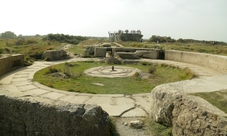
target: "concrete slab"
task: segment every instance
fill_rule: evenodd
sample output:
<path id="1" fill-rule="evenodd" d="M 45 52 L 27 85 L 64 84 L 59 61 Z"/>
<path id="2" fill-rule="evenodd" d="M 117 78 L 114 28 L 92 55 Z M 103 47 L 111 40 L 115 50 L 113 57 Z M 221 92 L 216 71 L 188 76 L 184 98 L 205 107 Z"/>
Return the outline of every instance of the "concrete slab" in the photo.
<path id="1" fill-rule="evenodd" d="M 67 95 L 66 97 L 63 97 L 58 100 L 60 100 L 67 101 L 65 102 L 80 104 L 85 104 L 83 103 L 87 101 L 92 97 L 88 96 L 74 96 L 72 97 Z"/>
<path id="2" fill-rule="evenodd" d="M 28 77 L 28 73 L 27 75 L 20 75 L 16 74 L 14 77 L 14 79 L 19 78 L 27 78 Z"/>
<path id="3" fill-rule="evenodd" d="M 133 96 L 134 101 L 135 99 L 135 103 L 138 107 L 139 106 L 143 108 L 144 111 L 145 109 L 147 113 L 148 112 L 150 111 L 151 103 L 151 99 L 150 95 L 145 95 L 141 96 Z"/>
<path id="4" fill-rule="evenodd" d="M 31 85 L 34 84 L 30 81 L 25 81 L 21 82 L 14 82 L 13 84 L 18 87 L 21 86 Z"/>
<path id="5" fill-rule="evenodd" d="M 12 85 L 1 85 L 0 87 L 5 90 L 9 91 L 11 93 L 16 93 L 14 94 L 18 93 L 22 93 L 21 92 L 16 86 L 11 84 Z"/>
<path id="6" fill-rule="evenodd" d="M 21 78 L 14 78 L 10 81 L 13 82 L 21 82 L 29 80 L 26 78 L 28 77 L 25 77 Z"/>
<path id="7" fill-rule="evenodd" d="M 48 91 L 41 89 L 32 89 L 34 90 L 30 90 L 23 93 L 26 95 L 33 95 L 31 96 L 35 95 L 34 96 L 45 94 L 49 92 Z"/>
<path id="8" fill-rule="evenodd" d="M 134 108 L 134 105 L 133 104 L 123 105 L 116 105 L 112 106 L 114 105 L 104 104 L 96 104 L 102 107 L 102 109 L 104 109 L 110 116 L 114 116 L 117 117 L 121 116 L 124 112 Z"/>
<path id="9" fill-rule="evenodd" d="M 59 98 L 64 96 L 65 94 L 53 92 L 48 92 L 50 93 L 47 93 L 39 96 L 42 97 L 47 98 L 55 100 L 59 99 Z"/>
<path id="10" fill-rule="evenodd" d="M 10 84 L 12 80 L 15 75 L 16 74 L 14 74 L 10 75 L 1 77 L 0 82 L 2 84 Z"/>
<path id="11" fill-rule="evenodd" d="M 75 95 L 66 95 L 60 98 L 59 99 L 59 100 L 69 102 L 71 99 L 75 98 Z"/>
<path id="12" fill-rule="evenodd" d="M 37 89 L 37 87 L 33 85 L 25 85 L 23 86 L 19 86 L 18 89 L 22 91 L 22 92 L 34 89 Z"/>
<path id="13" fill-rule="evenodd" d="M 141 117 L 148 116 L 147 113 L 142 109 L 137 107 L 135 108 L 130 110 L 122 115 L 121 117 Z"/>

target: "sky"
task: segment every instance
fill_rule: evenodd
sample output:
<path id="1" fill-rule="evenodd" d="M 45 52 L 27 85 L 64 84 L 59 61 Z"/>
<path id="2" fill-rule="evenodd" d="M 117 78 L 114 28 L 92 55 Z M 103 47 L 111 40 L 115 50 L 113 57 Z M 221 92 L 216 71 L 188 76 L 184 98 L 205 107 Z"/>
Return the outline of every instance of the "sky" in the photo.
<path id="1" fill-rule="evenodd" d="M 33 35 L 38 34 L 43 35 L 51 33 L 60 33 L 73 35 L 90 36 L 108 37 L 108 31 L 112 32 L 120 30 L 141 30 L 144 39 L 149 39 L 152 35 L 169 36 L 175 39 L 183 38 L 186 39 L 209 40 L 222 41 L 227 42 L 227 0 L 0 0 L 0 33 L 7 31 L 11 31 L 18 35 L 20 34 L 25 35 Z"/>

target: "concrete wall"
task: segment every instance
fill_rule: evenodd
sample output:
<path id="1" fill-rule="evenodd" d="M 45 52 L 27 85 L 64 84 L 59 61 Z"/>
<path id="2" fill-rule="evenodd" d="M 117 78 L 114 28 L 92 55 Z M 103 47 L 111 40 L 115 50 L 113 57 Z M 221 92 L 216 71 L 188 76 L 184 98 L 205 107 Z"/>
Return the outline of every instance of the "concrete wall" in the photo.
<path id="1" fill-rule="evenodd" d="M 165 60 L 170 60 L 182 62 L 194 64 L 199 65 L 213 69 L 223 73 L 227 73 L 227 56 L 214 55 L 210 54 L 201 53 L 189 52 L 182 51 L 170 50 L 166 50 L 165 53 Z"/>
<path id="2" fill-rule="evenodd" d="M 60 101 L 56 101 L 48 99 L 43 99 L 34 97 L 22 97 L 18 98 L 8 95 L 0 95 L 0 135 L 3 136 L 77 136 L 91 136 L 95 135 L 100 136 L 106 136 L 110 135 L 110 125 L 107 112 L 103 111 L 101 107 L 96 105 L 74 104 L 67 103 Z"/>
<path id="3" fill-rule="evenodd" d="M 58 60 L 65 59 L 69 57 L 66 52 L 67 51 L 61 50 L 49 50 L 45 51 L 42 55 L 42 58 L 48 60 L 53 61 L 54 60 Z"/>
<path id="4" fill-rule="evenodd" d="M 106 57 L 106 52 L 107 48 L 105 47 L 95 47 L 94 52 L 94 56 L 97 57 Z"/>
<path id="5" fill-rule="evenodd" d="M 106 57 L 106 53 L 107 51 L 111 51 L 114 55 L 115 56 L 117 55 L 123 59 L 137 59 L 141 58 L 156 59 L 164 59 L 164 52 L 163 50 L 159 50 L 143 48 L 125 48 L 121 47 L 119 48 L 103 47 L 96 47 L 94 51 L 94 56 L 97 57 Z"/>
<path id="6" fill-rule="evenodd" d="M 1 76 L 13 70 L 18 67 L 24 66 L 24 55 L 19 54 L 15 54 L 13 55 L 4 55 L 4 57 L 0 58 L 0 76 Z"/>

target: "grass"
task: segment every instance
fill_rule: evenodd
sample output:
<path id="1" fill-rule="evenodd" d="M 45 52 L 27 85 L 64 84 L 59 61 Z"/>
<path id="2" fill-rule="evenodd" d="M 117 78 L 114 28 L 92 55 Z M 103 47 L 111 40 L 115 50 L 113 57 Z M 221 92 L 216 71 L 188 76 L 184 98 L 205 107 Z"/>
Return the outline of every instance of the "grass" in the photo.
<path id="1" fill-rule="evenodd" d="M 81 42 L 77 45 L 73 45 L 72 48 L 66 50 L 69 52 L 73 52 L 74 54 L 83 55 L 84 53 L 84 52 L 88 46 L 94 46 L 99 45 L 103 43 L 108 42 L 108 38 L 90 38 Z"/>
<path id="2" fill-rule="evenodd" d="M 147 117 L 145 117 L 145 118 L 141 120 L 143 122 L 145 129 L 144 129 L 146 134 L 148 135 L 157 136 L 172 136 L 172 127 L 163 125 L 163 124 L 158 123 Z"/>
<path id="3" fill-rule="evenodd" d="M 85 54 L 84 53 L 84 52 L 86 48 L 87 47 L 83 47 L 82 45 L 72 45 L 72 48 L 67 49 L 66 51 L 71 52 L 77 55 Z"/>
<path id="4" fill-rule="evenodd" d="M 62 72 L 69 73 L 66 75 L 71 75 L 71 78 L 54 77 L 50 74 L 46 74 L 50 68 L 46 68 L 39 71 L 34 75 L 34 80 L 39 82 L 50 87 L 56 88 L 62 90 L 77 92 L 91 93 L 100 94 L 128 94 L 147 93 L 151 91 L 155 86 L 165 83 L 173 82 L 183 80 L 190 79 L 193 77 L 192 74 L 188 74 L 187 70 L 183 69 L 180 69 L 176 67 L 164 65 L 157 65 L 155 73 L 150 75 L 150 79 L 142 79 L 135 76 L 130 77 L 126 78 L 110 78 L 92 77 L 84 75 L 83 71 L 89 68 L 94 67 L 103 66 L 107 66 L 108 64 L 101 62 L 77 62 L 71 63 L 69 68 L 68 64 L 60 64 L 52 67 Z M 148 72 L 150 64 L 143 65 L 141 64 L 131 64 L 126 66 L 139 68 L 141 71 Z M 93 83 L 100 83 L 105 85 L 103 86 L 94 85 Z"/>
<path id="5" fill-rule="evenodd" d="M 172 127 L 168 127 L 158 123 L 154 122 L 150 122 L 150 129 L 152 136 L 172 136 Z"/>
<path id="6" fill-rule="evenodd" d="M 193 93 L 192 95 L 198 96 L 206 100 L 210 103 L 226 113 L 227 113 L 227 90 L 223 90 L 221 91 L 210 92 L 198 93 Z"/>

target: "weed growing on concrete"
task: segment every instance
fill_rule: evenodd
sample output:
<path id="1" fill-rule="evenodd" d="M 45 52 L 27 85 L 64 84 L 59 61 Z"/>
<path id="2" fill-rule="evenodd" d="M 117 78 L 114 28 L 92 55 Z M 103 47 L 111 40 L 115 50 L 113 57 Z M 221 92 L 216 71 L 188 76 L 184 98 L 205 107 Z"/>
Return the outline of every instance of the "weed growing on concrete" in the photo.
<path id="1" fill-rule="evenodd" d="M 110 136 L 119 136 L 121 135 L 117 132 L 116 128 L 116 126 L 115 123 L 116 125 L 114 118 L 110 117 L 109 116 L 110 126 Z"/>

